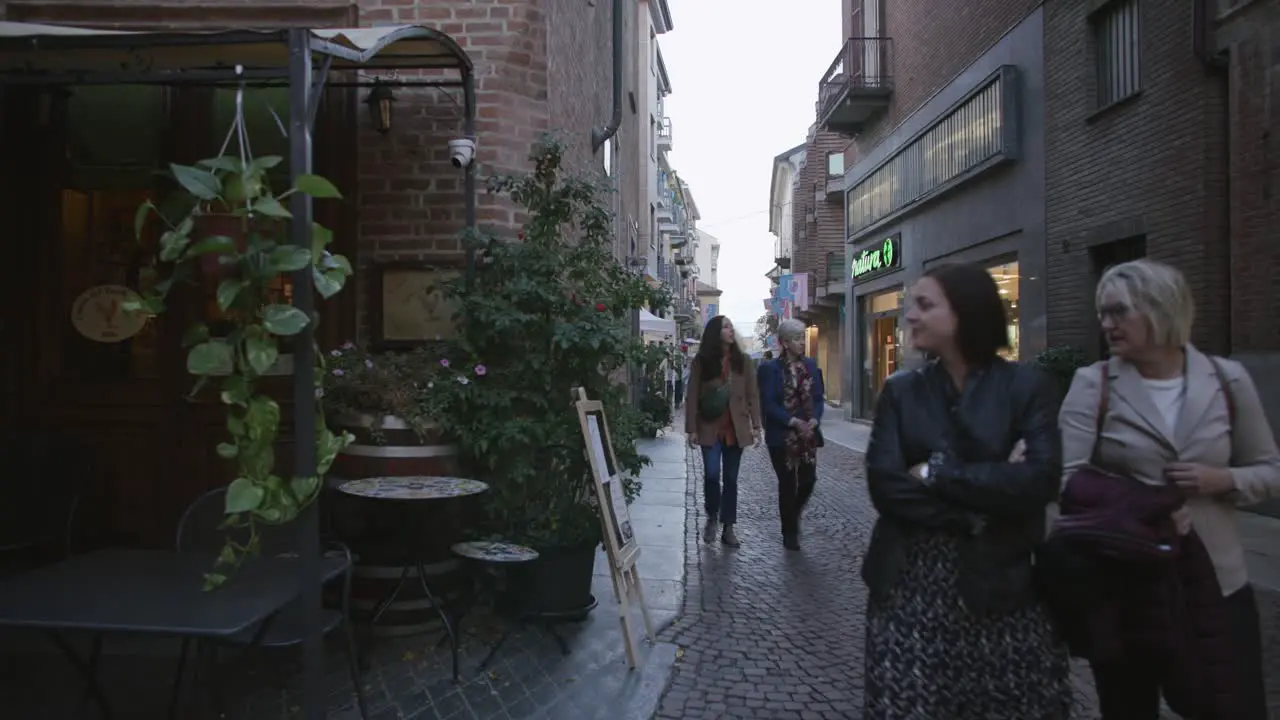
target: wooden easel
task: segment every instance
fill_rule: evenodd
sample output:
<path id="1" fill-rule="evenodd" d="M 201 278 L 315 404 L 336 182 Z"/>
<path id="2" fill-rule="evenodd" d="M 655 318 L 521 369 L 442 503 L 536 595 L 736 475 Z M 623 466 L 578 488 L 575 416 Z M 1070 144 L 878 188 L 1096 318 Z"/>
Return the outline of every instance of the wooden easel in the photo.
<path id="1" fill-rule="evenodd" d="M 656 639 L 637 569 L 640 547 L 632 529 L 621 478 L 610 437 L 607 419 L 601 402 L 589 400 L 583 387 L 574 390 L 578 414 L 590 464 L 615 595 L 619 604 L 620 621 L 629 669 L 634 669 L 638 663 L 637 651 L 632 623 L 632 602 L 639 606 L 644 624 L 645 634 L 651 643 Z"/>

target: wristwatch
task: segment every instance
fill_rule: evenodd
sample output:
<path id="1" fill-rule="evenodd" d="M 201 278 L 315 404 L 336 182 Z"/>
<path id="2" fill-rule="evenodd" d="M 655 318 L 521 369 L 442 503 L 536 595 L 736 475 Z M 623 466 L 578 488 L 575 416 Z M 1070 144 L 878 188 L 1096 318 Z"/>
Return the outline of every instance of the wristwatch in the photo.
<path id="1" fill-rule="evenodd" d="M 930 456 L 927 462 L 921 469 L 921 479 L 926 486 L 933 486 L 937 481 L 941 473 L 941 469 L 946 461 L 946 454 L 941 451 L 934 451 Z"/>

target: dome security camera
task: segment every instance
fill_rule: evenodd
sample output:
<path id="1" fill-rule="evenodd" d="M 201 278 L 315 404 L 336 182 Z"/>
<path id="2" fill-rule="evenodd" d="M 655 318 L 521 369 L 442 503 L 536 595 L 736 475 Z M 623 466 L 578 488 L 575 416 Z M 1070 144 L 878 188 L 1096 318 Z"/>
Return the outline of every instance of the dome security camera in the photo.
<path id="1" fill-rule="evenodd" d="M 450 161 L 453 166 L 460 169 L 468 167 L 473 161 L 476 146 L 475 141 L 469 138 L 457 138 L 449 141 L 448 144 L 450 155 Z"/>

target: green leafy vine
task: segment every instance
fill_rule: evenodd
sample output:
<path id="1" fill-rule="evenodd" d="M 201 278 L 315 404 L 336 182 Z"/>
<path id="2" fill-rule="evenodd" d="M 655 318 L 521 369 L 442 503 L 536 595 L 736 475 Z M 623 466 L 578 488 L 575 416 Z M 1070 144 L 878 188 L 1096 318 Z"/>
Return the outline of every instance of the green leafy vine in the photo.
<path id="1" fill-rule="evenodd" d="M 216 446 L 219 457 L 236 462 L 236 476 L 226 490 L 224 529 L 230 531 L 213 568 L 204 578 L 206 590 L 222 585 L 247 557 L 259 551 L 259 524 L 278 525 L 289 523 L 319 495 L 323 477 L 339 452 L 354 439 L 348 432 L 337 436 L 328 429 L 318 402 L 316 430 L 317 475 L 284 479 L 275 472 L 275 454 L 282 413 L 276 401 L 259 390 L 259 381 L 279 364 L 281 341 L 296 336 L 315 320 L 283 298 L 283 276 L 310 268 L 314 289 L 324 299 L 340 293 L 353 270 L 347 259 L 326 249 L 333 239 L 329 230 L 313 223 L 309 249 L 290 244 L 288 231 L 292 217 L 284 202 L 297 192 L 319 200 L 342 198 L 333 183 L 318 175 L 300 174 L 291 189 L 276 196 L 271 190 L 267 172 L 283 160 L 276 155 L 250 159 L 224 155 L 189 166 L 170 165 L 171 174 L 182 190 L 182 206 L 191 208 L 174 219 L 148 200 L 138 208 L 134 227 L 139 240 L 152 217 L 164 223 L 156 264 L 160 280 L 129 309 L 153 315 L 164 313 L 170 292 L 181 283 L 197 282 L 201 277 L 217 279 L 216 304 L 222 316 L 217 322 L 192 324 L 184 338 L 187 370 L 198 378 L 192 396 L 213 379 L 220 378 L 219 398 L 227 408 L 226 426 L 231 439 Z M 317 395 L 322 394 L 323 356 L 318 352 Z"/>

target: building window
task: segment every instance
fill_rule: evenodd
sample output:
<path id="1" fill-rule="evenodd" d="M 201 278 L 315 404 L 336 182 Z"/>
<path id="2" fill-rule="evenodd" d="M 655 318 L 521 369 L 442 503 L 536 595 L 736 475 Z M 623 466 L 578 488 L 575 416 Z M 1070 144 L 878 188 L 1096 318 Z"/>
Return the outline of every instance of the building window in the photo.
<path id="1" fill-rule="evenodd" d="M 839 177 L 844 175 L 844 152 L 831 152 L 827 154 L 827 175 L 830 177 Z"/>
<path id="2" fill-rule="evenodd" d="M 867 175 L 846 194 L 848 231 L 851 237 L 906 207 L 957 183 L 971 171 L 996 158 L 1009 156 L 1013 151 L 1006 121 L 1015 111 L 1005 90 L 1004 74 L 1000 73 L 956 108 Z"/>
<path id="3" fill-rule="evenodd" d="M 998 264 L 987 269 L 996 282 L 1006 312 L 1009 347 L 1000 351 L 999 355 L 1014 362 L 1019 359 L 1020 325 L 1020 311 L 1019 307 L 1020 289 L 1019 263 L 1015 261 Z"/>
<path id="4" fill-rule="evenodd" d="M 1140 89 L 1141 26 L 1138 0 L 1116 0 L 1105 7 L 1091 18 L 1095 51 L 1097 78 L 1097 104 L 1100 109 L 1136 94 Z"/>
<path id="5" fill-rule="evenodd" d="M 650 121 L 650 134 L 649 132 L 651 158 L 656 160 L 656 153 L 658 129 L 657 120 L 651 114 Z"/>
<path id="6" fill-rule="evenodd" d="M 868 297 L 858 298 L 863 336 L 860 345 L 862 364 L 860 374 L 862 404 L 861 415 L 868 418 L 873 416 L 877 398 L 887 378 L 899 369 L 902 358 L 903 331 L 898 322 L 903 307 L 904 291 L 899 288 Z"/>
<path id="7" fill-rule="evenodd" d="M 652 74 L 656 75 L 657 65 L 658 44 L 656 38 L 656 34 L 651 26 L 650 33 L 649 51 L 650 69 Z"/>

